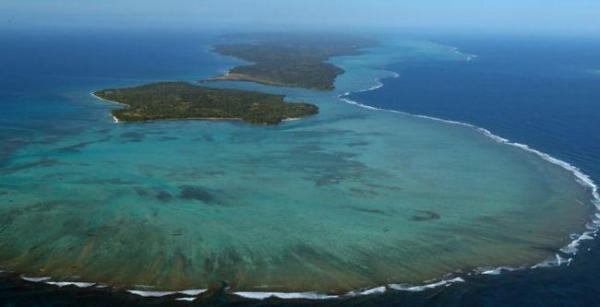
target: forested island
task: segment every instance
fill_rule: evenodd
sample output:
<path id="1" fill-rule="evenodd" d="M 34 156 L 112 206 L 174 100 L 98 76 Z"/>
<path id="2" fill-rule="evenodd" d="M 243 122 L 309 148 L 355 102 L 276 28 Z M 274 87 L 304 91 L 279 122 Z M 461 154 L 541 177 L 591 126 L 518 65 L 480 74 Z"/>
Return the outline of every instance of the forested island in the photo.
<path id="1" fill-rule="evenodd" d="M 286 119 L 305 117 L 320 112 L 316 105 L 301 102 L 295 103 L 288 103 L 284 101 L 285 96 L 251 91 L 205 87 L 183 82 L 161 82 L 134 87 L 102 90 L 93 94 L 99 98 L 124 104 L 126 107 L 112 111 L 113 116 L 119 121 L 131 122 L 176 119 L 216 119 L 241 120 L 256 124 L 277 124 Z M 236 57 L 253 63 L 234 67 L 226 75 L 202 81 L 230 80 L 255 82 L 271 85 L 297 87 L 318 90 L 333 90 L 337 76 L 343 73 L 342 69 L 326 61 L 335 56 L 359 54 L 360 49 L 374 45 L 375 41 L 353 36 L 340 36 L 305 34 L 274 34 L 235 34 L 224 37 L 241 43 L 214 45 L 214 51 L 221 54 Z"/>
<path id="2" fill-rule="evenodd" d="M 97 97 L 127 105 L 127 107 L 111 111 L 113 116 L 120 121 L 138 121 L 180 119 L 220 119 L 241 120 L 255 124 L 277 124 L 286 119 L 305 117 L 318 113 L 318 107 L 312 104 L 304 103 L 289 103 L 284 101 L 285 96 L 249 91 L 230 89 L 220 89 L 198 86 L 183 82 L 162 82 L 127 88 L 99 90 L 93 94 Z"/>
<path id="3" fill-rule="evenodd" d="M 212 79 L 217 80 L 246 81 L 262 83 L 268 85 L 298 87 L 319 90 L 332 90 L 337 76 L 342 74 L 344 70 L 332 64 L 327 62 L 332 56 L 351 55 L 359 53 L 360 49 L 374 45 L 374 41 L 353 37 L 345 37 L 290 35 L 284 36 L 269 35 L 265 36 L 257 36 L 243 37 L 254 41 L 245 43 L 218 45 L 214 46 L 214 51 L 220 54 L 231 56 L 251 62 L 252 64 L 235 67 L 226 74 Z"/>

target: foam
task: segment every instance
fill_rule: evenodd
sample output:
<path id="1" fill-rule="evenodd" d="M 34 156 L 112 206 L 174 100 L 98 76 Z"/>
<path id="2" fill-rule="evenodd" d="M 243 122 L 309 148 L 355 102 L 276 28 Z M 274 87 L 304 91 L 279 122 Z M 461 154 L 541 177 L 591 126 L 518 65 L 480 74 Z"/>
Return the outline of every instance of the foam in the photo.
<path id="1" fill-rule="evenodd" d="M 183 301 L 192 302 L 197 298 L 193 297 L 185 297 L 183 298 L 177 298 L 176 301 Z"/>
<path id="2" fill-rule="evenodd" d="M 378 286 L 380 287 L 371 288 L 363 290 L 357 291 L 351 291 L 345 294 L 339 295 L 322 294 L 315 292 L 246 292 L 242 291 L 238 292 L 234 292 L 234 294 L 246 298 L 262 300 L 270 298 L 289 299 L 297 299 L 320 300 L 333 299 L 345 297 L 365 296 L 368 295 L 380 294 L 386 292 L 387 290 L 386 286 Z"/>
<path id="3" fill-rule="evenodd" d="M 565 258 L 558 254 L 558 253 L 553 256 L 555 257 L 550 257 L 547 259 L 539 263 L 532 266 L 531 265 L 531 269 L 545 268 L 549 268 L 556 267 L 563 265 L 570 265 L 573 259 L 574 258 L 568 257 L 570 258 Z"/>
<path id="4" fill-rule="evenodd" d="M 503 266 L 499 266 L 501 267 L 489 268 L 481 268 L 476 270 L 477 273 L 484 275 L 498 275 L 504 272 L 507 272 L 516 271 L 524 268 L 518 268 Z"/>
<path id="5" fill-rule="evenodd" d="M 377 294 L 381 294 L 385 292 L 386 292 L 387 288 L 383 286 L 379 286 L 381 287 L 377 287 L 360 291 L 353 291 L 349 292 L 344 296 L 360 296 Z"/>
<path id="6" fill-rule="evenodd" d="M 51 277 L 31 277 L 21 276 L 20 278 L 23 280 L 30 282 L 34 282 L 36 283 L 43 282 L 47 281 L 51 279 Z"/>
<path id="7" fill-rule="evenodd" d="M 383 294 L 389 289 L 401 291 L 418 292 L 443 286 L 449 286 L 454 283 L 465 282 L 464 278 L 458 277 L 440 280 L 432 283 L 420 285 L 402 284 L 392 284 L 361 290 L 348 292 L 344 294 L 338 295 L 323 294 L 315 292 L 243 292 L 245 291 L 234 292 L 233 294 L 246 298 L 260 300 L 271 298 L 290 299 L 324 300 L 342 298 L 362 296 Z"/>
<path id="8" fill-rule="evenodd" d="M 175 291 L 155 291 L 137 290 L 127 290 L 129 293 L 144 297 L 162 297 L 177 294 L 177 292 Z"/>
<path id="9" fill-rule="evenodd" d="M 122 106 L 126 106 L 126 105 L 121 103 L 106 99 L 102 98 L 98 96 L 93 92 L 91 92 L 90 95 L 95 98 L 102 101 L 114 104 L 117 104 Z M 119 120 L 114 116 L 112 116 L 112 118 L 115 123 L 119 123 Z"/>
<path id="10" fill-rule="evenodd" d="M 180 294 L 188 296 L 197 296 L 207 291 L 207 289 L 187 289 L 189 290 L 171 291 L 162 291 L 140 290 L 127 290 L 129 293 L 144 297 L 162 297 L 171 295 Z"/>
<path id="11" fill-rule="evenodd" d="M 240 291 L 238 292 L 233 292 L 233 294 L 246 298 L 261 300 L 269 298 L 292 299 L 301 299 L 318 300 L 339 298 L 341 296 L 335 295 L 320 294 L 315 292 L 252 292 Z"/>
<path id="12" fill-rule="evenodd" d="M 391 289 L 405 291 L 414 292 L 418 292 L 443 286 L 448 286 L 455 283 L 461 283 L 466 281 L 460 277 L 454 277 L 456 278 L 442 280 L 432 283 L 418 286 L 406 284 L 390 284 L 389 286 Z"/>
<path id="13" fill-rule="evenodd" d="M 190 289 L 188 290 L 178 291 L 177 293 L 186 295 L 191 296 L 196 296 L 201 294 L 207 291 L 207 289 Z"/>
<path id="14" fill-rule="evenodd" d="M 358 91 L 359 92 L 367 92 L 376 90 L 381 88 L 385 85 L 383 83 L 378 80 L 377 79 L 377 84 L 366 89 Z"/>
<path id="15" fill-rule="evenodd" d="M 114 104 L 124 105 L 124 104 L 114 101 L 102 98 L 96 95 L 95 92 L 91 92 L 90 95 L 95 98 L 102 101 Z"/>
<path id="16" fill-rule="evenodd" d="M 70 286 L 74 286 L 80 288 L 88 288 L 96 285 L 96 283 L 84 282 L 56 282 L 46 281 L 45 283 L 50 285 L 54 285 L 60 287 Z"/>

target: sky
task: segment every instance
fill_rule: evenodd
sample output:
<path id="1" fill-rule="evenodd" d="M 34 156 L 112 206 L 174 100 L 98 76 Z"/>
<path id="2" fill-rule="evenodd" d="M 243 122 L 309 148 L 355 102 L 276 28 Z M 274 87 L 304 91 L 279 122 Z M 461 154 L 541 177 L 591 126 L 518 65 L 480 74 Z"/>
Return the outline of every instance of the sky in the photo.
<path id="1" fill-rule="evenodd" d="M 127 29 L 134 28 L 191 28 L 248 27 L 281 29 L 292 28 L 316 28 L 367 29 L 383 28 L 450 31 L 487 32 L 600 34 L 600 0 L 414 0 L 410 1 L 400 0 L 173 0 L 167 1 L 145 0 L 0 0 L 0 28 L 24 29 L 29 28 L 60 29 L 119 28 Z"/>

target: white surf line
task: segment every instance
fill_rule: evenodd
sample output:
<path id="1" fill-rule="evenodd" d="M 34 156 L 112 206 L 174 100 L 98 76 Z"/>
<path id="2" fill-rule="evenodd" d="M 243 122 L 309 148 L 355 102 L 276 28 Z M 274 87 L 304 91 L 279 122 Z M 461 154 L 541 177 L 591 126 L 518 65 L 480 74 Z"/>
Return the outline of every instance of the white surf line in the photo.
<path id="1" fill-rule="evenodd" d="M 176 291 L 155 291 L 137 290 L 128 290 L 126 291 L 132 294 L 144 297 L 161 297 L 166 296 L 173 295 L 177 293 Z"/>
<path id="2" fill-rule="evenodd" d="M 102 101 L 110 103 L 115 104 L 126 106 L 127 105 L 114 101 L 110 100 L 100 97 L 95 94 L 95 92 L 91 92 L 90 95 L 95 98 Z"/>
<path id="3" fill-rule="evenodd" d="M 95 92 L 91 92 L 90 95 L 96 99 L 109 103 L 113 104 L 117 104 L 123 106 L 127 106 L 127 105 L 114 101 L 102 98 L 96 95 Z M 112 118 L 115 123 L 119 123 L 120 121 L 113 115 L 112 114 Z"/>
<path id="4" fill-rule="evenodd" d="M 37 283 L 47 281 L 51 279 L 51 277 L 28 277 L 21 275 L 20 278 L 25 281 Z"/>
<path id="5" fill-rule="evenodd" d="M 43 283 L 59 287 L 71 286 L 75 286 L 79 288 L 86 288 L 91 287 L 97 285 L 97 283 L 87 282 L 79 282 L 57 281 L 51 281 L 51 277 L 26 277 L 28 276 L 21 275 L 20 277 L 22 280 L 34 283 Z"/>
<path id="6" fill-rule="evenodd" d="M 181 301 L 192 302 L 197 298 L 195 297 L 185 297 L 181 298 L 176 298 L 175 300 L 177 301 Z"/>
<path id="7" fill-rule="evenodd" d="M 449 286 L 452 284 L 466 282 L 462 277 L 456 277 L 451 279 L 443 280 L 433 283 L 420 286 L 409 285 L 403 284 L 391 284 L 388 286 L 392 289 L 396 290 L 414 292 L 418 292 L 443 286 Z"/>
<path id="8" fill-rule="evenodd" d="M 233 294 L 246 298 L 260 300 L 271 298 L 288 299 L 322 300 L 332 299 L 347 298 L 362 296 L 383 294 L 390 289 L 400 291 L 419 292 L 443 286 L 449 286 L 456 283 L 465 282 L 463 278 L 459 277 L 455 277 L 450 279 L 444 279 L 433 282 L 420 285 L 416 284 L 392 284 L 361 290 L 351 291 L 341 295 L 324 294 L 316 292 L 247 292 L 243 291 L 233 292 Z"/>
<path id="9" fill-rule="evenodd" d="M 337 295 L 331 295 L 321 294 L 314 292 L 258 292 L 240 291 L 232 293 L 238 296 L 251 299 L 262 300 L 269 298 L 290 299 L 301 299 L 316 300 L 333 299 L 341 297 Z"/>
<path id="10" fill-rule="evenodd" d="M 154 297 L 154 298 L 180 294 L 187 297 L 177 298 L 177 300 L 191 301 L 195 300 L 197 296 L 207 291 L 207 289 L 191 289 L 175 291 L 163 291 L 141 290 L 136 290 L 130 289 L 126 292 L 143 297 Z M 80 282 L 58 281 L 51 281 L 52 277 L 29 277 L 23 275 L 19 276 L 22 280 L 34 283 L 42 283 L 58 287 L 60 288 L 68 286 L 74 286 L 80 288 L 87 288 L 91 287 L 102 288 L 107 288 L 108 286 L 92 282 Z"/>
<path id="11" fill-rule="evenodd" d="M 86 288 L 91 287 L 96 285 L 96 283 L 86 282 L 56 282 L 46 281 L 45 283 L 50 285 L 54 285 L 60 287 L 71 286 L 75 286 L 79 288 Z"/>
<path id="12" fill-rule="evenodd" d="M 363 290 L 359 291 L 352 291 L 345 294 L 344 296 L 350 297 L 357 296 L 361 296 L 377 294 L 381 294 L 387 291 L 387 288 L 384 286 L 379 286 L 381 287 L 377 287 Z"/>
<path id="13" fill-rule="evenodd" d="M 377 287 L 363 290 L 351 291 L 344 294 L 337 295 L 320 293 L 312 291 L 310 292 L 257 292 L 241 291 L 233 292 L 233 294 L 246 298 L 261 300 L 269 298 L 290 299 L 322 300 L 330 299 L 334 299 L 348 297 L 363 296 L 367 295 L 380 294 L 386 292 L 387 289 L 386 286 L 381 286 Z"/>
<path id="14" fill-rule="evenodd" d="M 488 267 L 484 268 L 479 268 L 475 270 L 476 275 L 477 274 L 486 275 L 498 275 L 504 272 L 509 272 L 526 269 L 524 268 L 526 267 L 517 267 L 499 266 L 501 267 L 492 268 Z"/>
<path id="15" fill-rule="evenodd" d="M 130 289 L 126 291 L 135 295 L 146 297 L 162 297 L 172 295 L 181 294 L 189 297 L 182 298 L 178 298 L 178 300 L 193 300 L 199 295 L 207 291 L 207 289 L 191 289 L 175 291 L 162 291 L 140 290 L 136 290 Z"/>

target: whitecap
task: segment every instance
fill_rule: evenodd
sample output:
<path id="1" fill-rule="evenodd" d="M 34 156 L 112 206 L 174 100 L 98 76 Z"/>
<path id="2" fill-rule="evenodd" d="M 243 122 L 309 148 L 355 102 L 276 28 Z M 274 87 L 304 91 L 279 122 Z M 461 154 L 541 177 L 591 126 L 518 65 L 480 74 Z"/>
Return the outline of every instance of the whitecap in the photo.
<path id="1" fill-rule="evenodd" d="M 321 294 L 314 292 L 252 292 L 241 291 L 235 292 L 233 294 L 246 298 L 261 300 L 269 298 L 290 299 L 303 299 L 316 300 L 331 299 L 338 298 L 338 295 L 333 295 Z"/>
<path id="2" fill-rule="evenodd" d="M 489 268 L 481 268 L 475 271 L 478 273 L 484 275 L 498 275 L 504 272 L 516 271 L 517 270 L 521 269 L 523 268 L 518 268 L 503 266 L 499 266 L 501 267 Z"/>
<path id="3" fill-rule="evenodd" d="M 466 281 L 460 277 L 456 277 L 451 279 L 441 280 L 437 282 L 432 283 L 423 285 L 398 284 L 390 284 L 389 286 L 391 289 L 405 291 L 414 292 L 418 292 L 443 286 L 448 286 L 455 283 L 461 283 Z"/>
<path id="4" fill-rule="evenodd" d="M 377 287 L 359 291 L 353 291 L 349 292 L 344 296 L 360 296 L 376 294 L 381 294 L 385 292 L 386 292 L 387 288 L 383 286 L 379 286 L 381 287 Z"/>
<path id="5" fill-rule="evenodd" d="M 155 291 L 137 290 L 128 290 L 126 291 L 132 294 L 137 295 L 144 297 L 162 297 L 172 295 L 178 293 L 175 291 Z"/>
<path id="6" fill-rule="evenodd" d="M 196 296 L 201 294 L 207 291 L 207 289 L 191 289 L 187 290 L 177 291 L 177 293 L 190 296 Z"/>
<path id="7" fill-rule="evenodd" d="M 193 297 L 185 297 L 183 298 L 177 298 L 176 301 L 183 301 L 192 302 L 197 298 Z"/>
<path id="8" fill-rule="evenodd" d="M 35 283 L 47 281 L 51 279 L 51 277 L 31 277 L 21 276 L 21 279 L 30 282 L 37 282 Z"/>
<path id="9" fill-rule="evenodd" d="M 56 282 L 46 281 L 45 283 L 50 285 L 54 285 L 60 287 L 71 286 L 75 286 L 79 288 L 87 288 L 96 285 L 96 283 L 86 282 Z"/>

